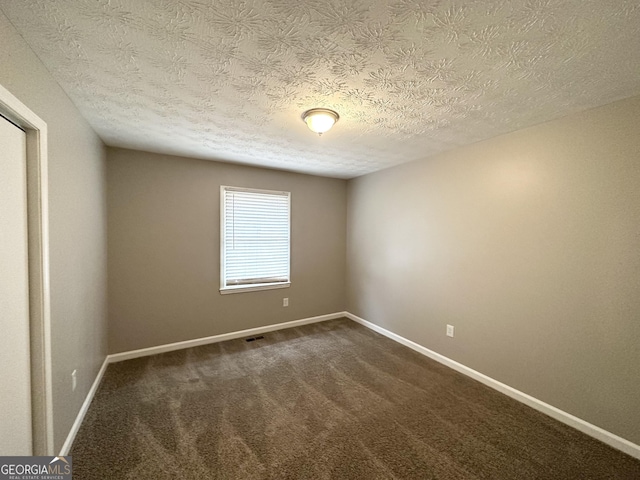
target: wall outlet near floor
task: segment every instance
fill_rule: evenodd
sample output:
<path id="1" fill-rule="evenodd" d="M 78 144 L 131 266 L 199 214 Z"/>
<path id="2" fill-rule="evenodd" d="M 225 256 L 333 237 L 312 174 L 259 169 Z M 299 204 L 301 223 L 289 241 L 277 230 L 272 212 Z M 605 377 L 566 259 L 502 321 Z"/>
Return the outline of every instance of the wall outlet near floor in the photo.
<path id="1" fill-rule="evenodd" d="M 71 373 L 72 383 L 72 391 L 75 391 L 77 386 L 77 370 L 75 370 Z"/>
<path id="2" fill-rule="evenodd" d="M 451 325 L 447 325 L 446 328 L 446 335 L 450 337 L 454 337 L 454 326 Z"/>
<path id="3" fill-rule="evenodd" d="M 288 307 L 289 305 L 289 299 L 287 298 L 283 298 L 283 307 Z"/>

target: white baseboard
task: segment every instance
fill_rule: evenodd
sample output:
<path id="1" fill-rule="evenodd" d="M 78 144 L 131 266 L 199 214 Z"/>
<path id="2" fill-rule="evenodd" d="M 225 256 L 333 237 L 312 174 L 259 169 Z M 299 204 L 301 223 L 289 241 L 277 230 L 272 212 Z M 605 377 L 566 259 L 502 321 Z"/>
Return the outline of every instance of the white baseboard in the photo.
<path id="1" fill-rule="evenodd" d="M 106 357 L 93 383 L 62 447 L 59 456 L 66 456 L 69 452 L 90 405 L 101 382 L 108 364 L 141 357 L 218 342 L 257 335 L 263 333 L 315 323 L 348 316 L 346 312 L 329 314 L 276 324 L 239 331 L 197 339 L 158 346 L 110 355 Z"/>
<path id="2" fill-rule="evenodd" d="M 60 452 L 61 456 L 67 455 L 83 420 L 105 373 L 108 364 L 141 357 L 234 339 L 252 336 L 268 332 L 345 317 L 385 336 L 482 383 L 551 417 L 609 445 L 635 458 L 640 459 L 640 446 L 627 440 L 507 385 L 405 338 L 348 312 L 339 312 L 324 315 L 218 335 L 115 354 L 107 356 L 83 404 Z"/>
<path id="3" fill-rule="evenodd" d="M 470 377 L 512 398 L 592 437 L 635 458 L 640 459 L 640 446 L 553 406 L 468 367 L 431 350 L 403 337 L 348 312 L 344 312 L 344 316 L 399 343 L 404 345 L 436 361 Z"/>
<path id="4" fill-rule="evenodd" d="M 253 336 L 268 332 L 300 326 L 339 318 L 347 316 L 346 312 L 338 312 L 334 313 L 276 324 L 238 331 L 190 340 L 114 354 L 108 355 L 107 359 L 109 363 L 114 363 L 136 358 L 147 356 L 214 343 L 240 338 Z"/>
<path id="5" fill-rule="evenodd" d="M 88 393 L 82 405 L 58 456 L 64 456 L 68 455 L 72 445 L 83 421 L 85 416 L 101 382 L 108 365 L 108 358 L 105 359 Z"/>

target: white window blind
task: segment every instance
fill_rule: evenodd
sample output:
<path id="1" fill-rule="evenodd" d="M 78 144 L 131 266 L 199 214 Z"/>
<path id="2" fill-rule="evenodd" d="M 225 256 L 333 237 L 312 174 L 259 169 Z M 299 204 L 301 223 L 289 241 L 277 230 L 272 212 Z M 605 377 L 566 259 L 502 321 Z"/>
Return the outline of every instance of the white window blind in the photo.
<path id="1" fill-rule="evenodd" d="M 221 215 L 221 292 L 226 293 L 240 290 L 284 287 L 289 285 L 290 279 L 290 193 L 248 189 L 224 186 L 221 189 L 222 200 Z"/>

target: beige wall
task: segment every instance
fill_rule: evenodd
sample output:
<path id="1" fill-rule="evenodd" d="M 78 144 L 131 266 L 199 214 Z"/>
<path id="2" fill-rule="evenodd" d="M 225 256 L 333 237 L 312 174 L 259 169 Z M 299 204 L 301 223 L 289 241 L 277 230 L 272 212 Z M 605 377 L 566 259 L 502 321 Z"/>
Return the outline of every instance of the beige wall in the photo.
<path id="1" fill-rule="evenodd" d="M 109 340 L 109 351 L 114 353 L 214 335 L 341 311 L 345 308 L 346 181 L 242 166 L 120 149 L 109 148 L 108 155 Z M 291 288 L 224 295 L 219 294 L 220 234 L 220 185 L 291 191 L 292 198 L 292 238 L 291 267 L 292 283 Z M 289 297 L 290 307 L 282 307 L 282 297 Z"/>
<path id="2" fill-rule="evenodd" d="M 348 189 L 348 311 L 640 445 L 640 215 L 640 96 L 630 99 L 350 181 Z M 445 324 L 455 325 L 455 338 L 445 337 Z"/>
<path id="3" fill-rule="evenodd" d="M 4 15 L 0 11 L 0 83 L 47 123 L 49 135 L 49 197 L 51 309 L 52 321 L 54 435 L 56 452 L 60 449 L 107 352 L 106 313 L 106 248 L 105 147 L 43 65 L 18 34 Z M 78 370 L 78 386 L 75 392 L 71 392 L 71 371 Z"/>

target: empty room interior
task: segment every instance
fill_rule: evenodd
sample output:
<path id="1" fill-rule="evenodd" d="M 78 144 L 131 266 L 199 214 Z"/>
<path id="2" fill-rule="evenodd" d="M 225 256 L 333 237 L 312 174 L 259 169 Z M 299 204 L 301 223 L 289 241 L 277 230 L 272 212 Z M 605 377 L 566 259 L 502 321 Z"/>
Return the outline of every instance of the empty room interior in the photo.
<path id="1" fill-rule="evenodd" d="M 70 456 L 76 479 L 473 479 L 640 478 L 640 3 L 634 1 L 548 0 L 427 1 L 413 0 L 100 0 L 0 0 L 0 65 L 1 279 L 2 374 L 0 455 Z"/>

